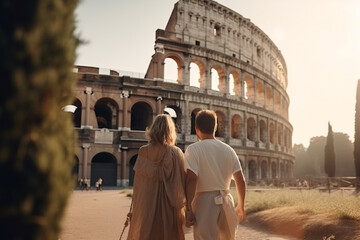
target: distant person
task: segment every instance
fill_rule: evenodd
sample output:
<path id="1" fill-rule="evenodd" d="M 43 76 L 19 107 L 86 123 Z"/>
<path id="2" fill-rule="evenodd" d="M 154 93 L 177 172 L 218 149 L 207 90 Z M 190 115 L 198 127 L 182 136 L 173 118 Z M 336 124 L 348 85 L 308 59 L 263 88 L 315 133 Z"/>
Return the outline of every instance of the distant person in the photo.
<path id="1" fill-rule="evenodd" d="M 84 180 L 84 187 L 87 192 L 89 189 L 89 180 L 90 179 L 86 178 Z"/>
<path id="2" fill-rule="evenodd" d="M 153 123 L 146 133 L 149 143 L 143 146 L 139 150 L 137 160 L 134 169 L 135 173 L 133 192 L 133 210 L 131 216 L 128 240 L 184 240 L 184 230 L 185 218 L 184 214 L 185 200 L 185 169 L 183 151 L 174 145 L 177 137 L 174 123 L 170 116 L 166 114 L 160 114 L 155 118 Z"/>
<path id="3" fill-rule="evenodd" d="M 98 190 L 101 191 L 102 191 L 102 181 L 103 181 L 101 177 L 100 177 L 97 182 L 98 182 Z"/>
<path id="4" fill-rule="evenodd" d="M 187 170 L 186 181 L 186 195 L 187 199 L 186 214 L 186 225 L 190 226 L 194 225 L 194 240 L 203 240 L 234 240 L 238 224 L 245 218 L 244 203 L 246 186 L 245 181 L 240 163 L 236 153 L 230 146 L 214 138 L 217 125 L 217 117 L 215 111 L 203 110 L 196 115 L 195 122 L 195 129 L 199 141 L 188 146 L 185 152 L 185 158 Z M 232 176 L 235 180 L 238 198 L 238 203 L 235 209 L 233 199 L 229 192 Z"/>
<path id="5" fill-rule="evenodd" d="M 84 179 L 82 178 L 80 178 L 79 182 L 80 188 L 83 192 L 84 189 Z"/>

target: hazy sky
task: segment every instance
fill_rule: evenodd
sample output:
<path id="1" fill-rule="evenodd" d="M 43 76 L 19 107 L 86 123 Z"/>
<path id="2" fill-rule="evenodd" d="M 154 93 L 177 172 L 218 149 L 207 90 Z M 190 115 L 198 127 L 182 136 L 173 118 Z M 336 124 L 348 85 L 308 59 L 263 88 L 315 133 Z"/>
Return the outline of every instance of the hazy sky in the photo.
<path id="1" fill-rule="evenodd" d="M 329 120 L 332 125 L 333 131 L 347 133 L 352 141 L 354 134 L 354 123 L 356 88 L 357 81 L 360 77 L 360 0 L 221 0 L 217 2 L 248 18 L 268 35 L 281 51 L 287 64 L 289 85 L 287 91 L 290 98 L 289 120 L 293 126 L 293 144 L 303 143 L 306 148 L 312 136 L 327 136 L 327 124 Z M 152 56 L 156 29 L 164 29 L 172 11 L 175 0 L 82 0 L 76 12 L 77 16 L 77 30 L 88 43 L 79 48 L 76 64 L 128 71 L 145 73 Z"/>

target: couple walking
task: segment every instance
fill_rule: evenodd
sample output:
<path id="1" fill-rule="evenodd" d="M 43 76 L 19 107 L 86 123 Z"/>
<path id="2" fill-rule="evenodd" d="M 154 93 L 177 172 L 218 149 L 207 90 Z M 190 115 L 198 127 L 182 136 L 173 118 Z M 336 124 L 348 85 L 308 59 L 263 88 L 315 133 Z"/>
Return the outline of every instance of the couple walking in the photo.
<path id="1" fill-rule="evenodd" d="M 138 156 L 134 169 L 135 175 L 133 193 L 133 211 L 131 216 L 128 240 L 179 240 L 184 239 L 184 224 L 188 227 L 194 226 L 194 240 L 226 240 L 235 239 L 236 227 L 245 217 L 244 207 L 245 191 L 246 186 L 240 163 L 234 150 L 227 144 L 215 139 L 215 133 L 217 126 L 217 117 L 214 111 L 202 110 L 196 115 L 195 124 L 196 133 L 199 141 L 188 146 L 184 154 L 179 148 L 175 146 L 176 136 L 175 126 L 170 116 L 165 114 L 158 115 L 147 133 L 149 143 L 139 149 Z M 238 203 L 235 209 L 232 197 L 229 192 L 232 177 L 235 181 L 238 198 Z"/>

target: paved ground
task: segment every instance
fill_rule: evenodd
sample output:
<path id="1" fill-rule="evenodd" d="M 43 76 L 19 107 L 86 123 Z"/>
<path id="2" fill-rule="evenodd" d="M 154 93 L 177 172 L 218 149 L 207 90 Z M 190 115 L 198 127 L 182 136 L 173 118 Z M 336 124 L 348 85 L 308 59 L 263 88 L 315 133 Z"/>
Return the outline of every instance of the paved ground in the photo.
<path id="1" fill-rule="evenodd" d="M 63 221 L 63 230 L 60 236 L 60 240 L 118 240 L 124 225 L 123 225 L 130 207 L 131 200 L 123 190 L 117 190 L 106 190 L 99 192 L 93 190 L 85 191 L 74 191 L 70 198 Z M 236 240 L 290 240 L 291 238 L 282 237 L 255 230 L 247 226 L 239 225 L 239 228 Z M 193 240 L 192 231 L 191 229 L 187 229 L 186 234 L 186 240 Z M 126 229 L 122 239 L 126 239 L 128 227 Z"/>

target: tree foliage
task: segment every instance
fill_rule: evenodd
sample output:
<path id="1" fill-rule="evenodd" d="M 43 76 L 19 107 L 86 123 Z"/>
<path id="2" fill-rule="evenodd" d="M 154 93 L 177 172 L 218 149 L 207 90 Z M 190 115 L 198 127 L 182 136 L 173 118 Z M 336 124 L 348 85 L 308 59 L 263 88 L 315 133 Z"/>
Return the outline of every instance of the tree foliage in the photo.
<path id="1" fill-rule="evenodd" d="M 324 150 L 326 142 L 326 137 L 322 136 L 312 137 L 308 148 L 306 148 L 302 145 L 294 145 L 293 150 L 295 156 L 294 175 L 297 177 L 321 177 L 325 176 L 324 166 L 324 162 L 325 154 Z M 344 133 L 338 132 L 333 132 L 334 138 L 335 153 L 336 167 L 336 177 L 348 177 L 355 176 L 354 169 L 353 144 L 350 140 L 348 135 Z"/>
<path id="2" fill-rule="evenodd" d="M 359 178 L 360 178 L 360 80 L 359 78 L 357 85 L 356 99 L 355 114 L 355 127 L 354 146 L 354 158 L 356 177 Z M 360 187 L 359 182 L 358 180 L 357 189 L 360 190 Z"/>
<path id="3" fill-rule="evenodd" d="M 325 163 L 324 161 L 325 173 L 326 173 L 328 177 L 335 177 L 335 157 L 334 138 L 331 124 L 329 122 L 328 124 L 328 133 L 326 141 L 325 150 Z"/>
<path id="4" fill-rule="evenodd" d="M 73 184 L 71 173 L 75 152 L 74 148 L 76 140 L 74 135 L 72 116 L 60 110 L 64 105 L 72 103 L 75 80 L 72 71 L 75 59 L 75 50 L 77 42 L 74 32 L 74 11 L 77 5 L 77 0 L 1 0 L 0 5 L 0 72 L 2 83 L 0 91 L 0 225 L 2 229 L 0 233 L 0 239 L 58 239 L 60 228 L 60 221 Z"/>

